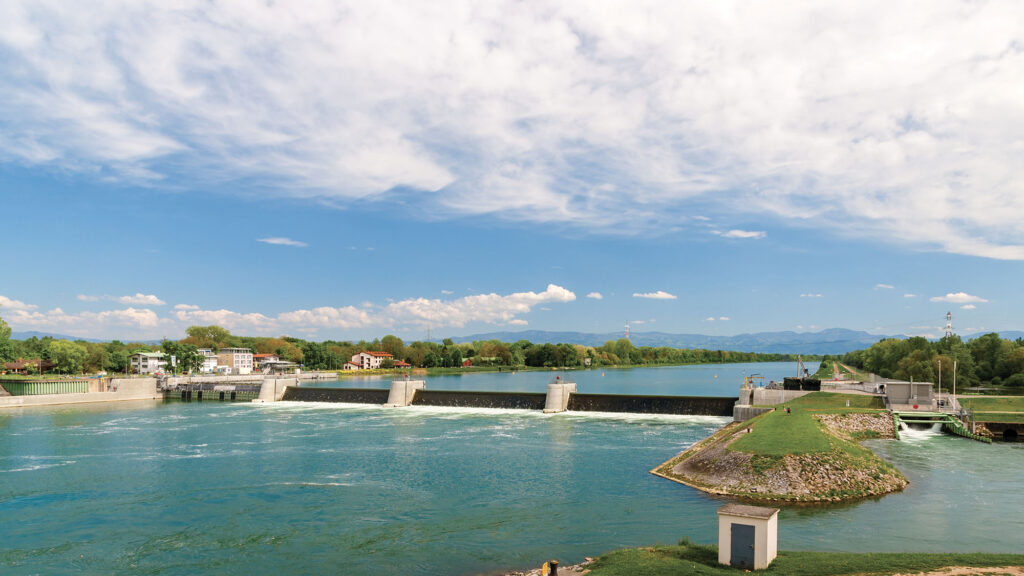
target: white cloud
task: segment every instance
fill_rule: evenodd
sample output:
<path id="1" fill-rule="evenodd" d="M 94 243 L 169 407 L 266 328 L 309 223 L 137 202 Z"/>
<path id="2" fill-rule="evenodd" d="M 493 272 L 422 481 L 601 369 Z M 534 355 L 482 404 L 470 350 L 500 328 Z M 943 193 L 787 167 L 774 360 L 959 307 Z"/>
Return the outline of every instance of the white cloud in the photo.
<path id="1" fill-rule="evenodd" d="M 887 290 L 894 289 L 894 286 L 889 284 L 879 283 L 875 285 L 875 289 L 885 289 Z"/>
<path id="2" fill-rule="evenodd" d="M 984 303 L 989 301 L 987 299 L 961 292 L 956 293 L 948 293 L 944 296 L 931 297 L 929 301 L 936 302 L 963 303 Z"/>
<path id="3" fill-rule="evenodd" d="M 968 310 L 972 310 L 976 309 L 976 306 L 972 304 L 965 304 L 960 307 L 961 309 Z"/>
<path id="4" fill-rule="evenodd" d="M 713 317 L 708 317 L 703 321 L 708 322 L 715 322 L 715 317 L 711 316 Z"/>
<path id="5" fill-rule="evenodd" d="M 717 319 L 720 321 L 729 321 L 730 319 L 731 318 L 724 316 L 722 316 Z"/>
<path id="6" fill-rule="evenodd" d="M 273 245 L 279 245 L 297 247 L 305 247 L 309 245 L 304 242 L 299 241 L 284 237 L 270 237 L 266 238 L 261 238 L 256 241 Z"/>
<path id="7" fill-rule="evenodd" d="M 1024 260 L 1024 167 L 1019 136 L 1024 130 L 1024 100 L 1015 96 L 1024 79 L 1024 55 L 1019 46 L 1019 7 L 1011 1 L 966 5 L 955 0 L 934 0 L 927 10 L 875 0 L 837 4 L 824 12 L 815 4 L 752 3 L 728 10 L 715 3 L 517 3 L 508 0 L 457 10 L 428 2 L 318 3 L 211 3 L 195 0 L 166 3 L 71 3 L 54 0 L 11 0 L 3 4 L 4 27 L 0 29 L 1 161 L 26 163 L 150 184 L 166 179 L 178 185 L 255 179 L 272 184 L 271 193 L 337 205 L 399 199 L 413 210 L 429 205 L 432 215 L 486 214 L 501 218 L 643 234 L 670 229 L 698 209 L 726 227 L 767 215 L 793 225 L 989 258 Z M 722 234 L 758 238 L 738 229 Z"/>
<path id="8" fill-rule="evenodd" d="M 674 300 L 678 297 L 672 294 L 659 290 L 658 291 L 649 293 L 632 293 L 634 298 L 652 299 L 661 300 Z"/>
<path id="9" fill-rule="evenodd" d="M 240 313 L 224 309 L 218 310 L 177 310 L 171 314 L 183 327 L 191 325 L 217 325 L 244 334 L 261 334 L 265 335 L 276 327 L 277 323 L 271 318 L 259 313 Z"/>
<path id="10" fill-rule="evenodd" d="M 123 296 L 116 299 L 116 301 L 123 304 L 159 306 L 167 304 L 154 295 L 148 295 L 140 293 L 137 293 L 132 296 Z"/>
<path id="11" fill-rule="evenodd" d="M 603 299 L 603 295 L 599 292 L 591 292 L 586 295 L 586 299 L 587 298 L 598 300 L 602 300 Z"/>
<path id="12" fill-rule="evenodd" d="M 760 239 L 766 237 L 766 233 L 762 231 L 749 231 L 734 229 L 727 232 L 716 231 L 712 232 L 725 238 L 750 239 Z"/>
<path id="13" fill-rule="evenodd" d="M 391 303 L 384 308 L 383 315 L 393 321 L 422 326 L 442 326 L 461 327 L 470 322 L 499 323 L 508 323 L 518 315 L 528 313 L 535 306 L 548 302 L 569 302 L 576 299 L 574 292 L 550 283 L 543 293 L 525 292 L 515 293 L 503 296 L 493 293 L 468 296 L 450 301 L 433 300 L 420 298 Z"/>
<path id="14" fill-rule="evenodd" d="M 38 306 L 27 304 L 18 300 L 14 300 L 4 296 L 0 295 L 0 309 L 13 310 L 33 310 L 38 308 Z"/>
<path id="15" fill-rule="evenodd" d="M 799 296 L 802 298 L 821 298 L 824 296 L 820 293 L 804 293 Z"/>
<path id="16" fill-rule="evenodd" d="M 454 291 L 450 290 L 442 289 L 441 292 L 442 295 L 450 295 L 454 294 Z"/>
<path id="17" fill-rule="evenodd" d="M 359 306 L 321 307 L 279 313 L 276 317 L 254 312 L 243 313 L 225 309 L 205 310 L 196 305 L 177 304 L 167 317 L 161 317 L 153 310 L 136 308 L 70 314 L 58 307 L 45 313 L 37 311 L 37 306 L 0 296 L 0 303 L 12 304 L 4 310 L 4 317 L 12 326 L 20 328 L 43 328 L 88 336 L 102 337 L 108 335 L 125 338 L 150 338 L 183 333 L 187 326 L 217 324 L 242 335 L 273 335 L 293 330 L 307 332 L 323 329 L 354 329 L 374 327 L 385 328 L 462 327 L 469 323 L 504 324 L 514 326 L 526 325 L 526 321 L 519 317 L 537 308 L 548 309 L 544 304 L 572 302 L 577 298 L 573 292 L 550 283 L 543 292 L 521 292 L 506 294 L 479 294 L 451 300 L 416 298 L 393 302 L 380 306 L 366 301 Z M 151 300 L 154 296 L 136 295 L 133 300 Z"/>
<path id="18" fill-rule="evenodd" d="M 916 298 L 917 296 L 916 294 L 908 293 L 903 294 L 904 298 Z"/>
<path id="19" fill-rule="evenodd" d="M 102 297 L 90 295 L 80 294 L 76 297 L 79 301 L 90 302 L 95 302 L 99 301 Z"/>

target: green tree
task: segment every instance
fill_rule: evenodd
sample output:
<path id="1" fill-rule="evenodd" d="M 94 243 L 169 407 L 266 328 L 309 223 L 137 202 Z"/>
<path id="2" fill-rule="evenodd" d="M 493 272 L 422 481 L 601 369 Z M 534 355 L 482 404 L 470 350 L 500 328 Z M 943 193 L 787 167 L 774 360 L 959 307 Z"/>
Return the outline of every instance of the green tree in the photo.
<path id="1" fill-rule="evenodd" d="M 208 326 L 191 326 L 186 329 L 187 338 L 183 341 L 199 348 L 210 348 L 217 349 L 231 344 L 233 338 L 228 330 L 216 325 Z"/>
<path id="2" fill-rule="evenodd" d="M 79 373 L 82 369 L 87 353 L 86 348 L 79 344 L 65 340 L 54 340 L 49 346 L 47 355 L 49 360 L 54 363 L 54 369 L 60 373 L 69 374 Z"/>
<path id="3" fill-rule="evenodd" d="M 0 316 L 0 362 L 15 360 L 15 347 L 10 339 L 12 331 L 9 325 Z"/>
<path id="4" fill-rule="evenodd" d="M 161 343 L 161 347 L 164 354 L 164 360 L 167 362 L 166 369 L 175 374 L 182 372 L 198 372 L 201 368 L 204 361 L 204 356 L 198 352 L 198 347 L 187 343 L 165 340 Z M 174 365 L 172 367 L 172 356 Z"/>

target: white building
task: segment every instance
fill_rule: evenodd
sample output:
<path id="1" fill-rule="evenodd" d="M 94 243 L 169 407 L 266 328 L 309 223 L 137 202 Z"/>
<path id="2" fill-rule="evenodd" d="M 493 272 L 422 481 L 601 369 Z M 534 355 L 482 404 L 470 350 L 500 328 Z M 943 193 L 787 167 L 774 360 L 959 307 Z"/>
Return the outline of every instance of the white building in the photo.
<path id="1" fill-rule="evenodd" d="M 130 359 L 132 372 L 139 374 L 150 374 L 162 371 L 163 367 L 167 366 L 167 362 L 163 360 L 164 354 L 160 352 L 140 352 L 135 354 L 131 355 Z"/>
<path id="2" fill-rule="evenodd" d="M 218 364 L 218 356 L 212 349 L 204 348 L 199 348 L 198 351 L 204 358 L 203 364 L 200 368 L 200 373 L 212 373 L 216 372 Z"/>
<path id="3" fill-rule="evenodd" d="M 377 369 L 381 367 L 382 362 L 386 359 L 392 359 L 393 355 L 389 353 L 380 351 L 364 351 L 352 356 L 352 362 L 357 364 L 360 368 L 365 370 L 372 369 Z"/>
<path id="4" fill-rule="evenodd" d="M 247 348 L 221 348 L 218 354 L 218 365 L 228 367 L 231 374 L 247 375 L 252 373 L 253 369 L 253 355 L 251 350 Z"/>

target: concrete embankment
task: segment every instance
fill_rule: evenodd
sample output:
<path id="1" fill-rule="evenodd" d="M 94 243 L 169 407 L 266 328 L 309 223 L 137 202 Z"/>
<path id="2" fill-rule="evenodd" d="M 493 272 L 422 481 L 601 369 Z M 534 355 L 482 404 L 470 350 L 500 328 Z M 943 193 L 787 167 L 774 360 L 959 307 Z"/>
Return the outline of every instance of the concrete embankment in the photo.
<path id="1" fill-rule="evenodd" d="M 162 394 L 157 388 L 157 382 L 155 378 L 136 378 L 134 379 L 111 379 L 105 391 L 100 391 L 48 394 L 17 395 L 0 397 L 0 409 L 3 408 L 110 402 L 141 400 L 158 400 L 163 398 Z"/>

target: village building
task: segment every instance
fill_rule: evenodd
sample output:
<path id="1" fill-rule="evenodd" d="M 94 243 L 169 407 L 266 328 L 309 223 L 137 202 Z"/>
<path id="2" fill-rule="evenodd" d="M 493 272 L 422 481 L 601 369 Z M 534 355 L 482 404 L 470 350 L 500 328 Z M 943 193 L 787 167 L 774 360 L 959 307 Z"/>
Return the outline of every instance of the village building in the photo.
<path id="1" fill-rule="evenodd" d="M 253 373 L 253 355 L 250 349 L 246 348 L 221 348 L 218 354 L 218 364 L 228 368 L 227 374 L 247 375 Z"/>
<path id="2" fill-rule="evenodd" d="M 15 362 L 9 362 L 3 365 L 5 370 L 14 374 L 28 374 L 30 370 L 40 374 L 52 369 L 55 364 L 48 360 L 38 358 L 26 360 L 20 358 Z"/>
<path id="3" fill-rule="evenodd" d="M 253 369 L 257 371 L 261 371 L 270 365 L 280 362 L 280 358 L 277 354 L 267 353 L 262 354 L 253 354 Z"/>
<path id="4" fill-rule="evenodd" d="M 382 363 L 386 359 L 393 359 L 393 355 L 389 353 L 380 351 L 365 351 L 352 356 L 352 362 L 357 363 L 360 369 L 366 370 L 379 369 Z"/>
<path id="5" fill-rule="evenodd" d="M 204 359 L 199 371 L 205 374 L 213 373 L 217 371 L 218 361 L 218 356 L 212 349 L 206 348 L 199 348 L 197 351 Z"/>
<path id="6" fill-rule="evenodd" d="M 139 352 L 131 355 L 130 360 L 131 369 L 133 373 L 142 374 L 152 374 L 161 372 L 168 362 L 163 359 L 165 355 L 161 352 Z"/>

